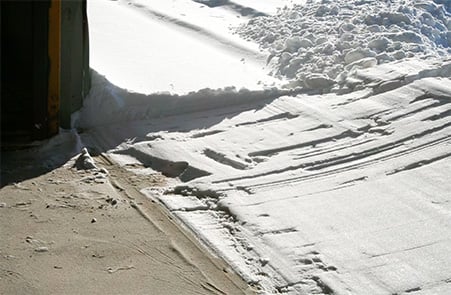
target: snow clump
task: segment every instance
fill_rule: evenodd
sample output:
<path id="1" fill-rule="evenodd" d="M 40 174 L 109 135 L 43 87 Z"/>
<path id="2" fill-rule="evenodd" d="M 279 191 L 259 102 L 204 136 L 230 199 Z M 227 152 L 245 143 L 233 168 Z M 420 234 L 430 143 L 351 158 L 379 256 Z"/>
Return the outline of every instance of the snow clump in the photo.
<path id="1" fill-rule="evenodd" d="M 236 30 L 245 39 L 255 41 L 271 52 L 268 62 L 273 62 L 275 76 L 288 78 L 293 86 L 300 86 L 312 89 L 329 89 L 343 86 L 348 75 L 357 69 L 366 68 L 380 64 L 412 57 L 427 58 L 433 57 L 437 58 L 448 57 L 451 53 L 451 18 L 450 1 L 394 0 L 307 0 L 306 4 L 281 9 L 277 15 L 254 18 Z"/>

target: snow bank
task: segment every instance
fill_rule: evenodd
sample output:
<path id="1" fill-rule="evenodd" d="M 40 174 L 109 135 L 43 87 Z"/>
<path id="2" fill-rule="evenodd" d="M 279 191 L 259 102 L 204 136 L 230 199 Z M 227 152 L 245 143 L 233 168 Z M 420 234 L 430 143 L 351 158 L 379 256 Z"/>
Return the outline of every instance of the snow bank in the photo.
<path id="1" fill-rule="evenodd" d="M 177 115 L 207 110 L 229 106 L 253 103 L 275 98 L 284 95 L 295 94 L 300 90 L 282 90 L 275 88 L 260 90 L 237 89 L 234 87 L 227 87 L 219 89 L 214 89 L 206 88 L 181 95 L 162 92 L 148 95 L 140 93 L 131 92 L 121 88 L 111 83 L 103 76 L 92 70 L 92 87 L 88 96 L 85 100 L 83 108 L 77 116 L 74 116 L 74 126 L 78 128 L 88 128 L 105 124 L 157 118 L 166 116 Z"/>
<path id="2" fill-rule="evenodd" d="M 346 77 L 356 69 L 367 68 L 380 64 L 412 57 L 426 58 L 449 56 L 451 40 L 450 1 L 420 1 L 408 0 L 402 1 L 348 0 L 331 1 L 327 0 L 318 1 L 310 0 L 303 5 L 295 5 L 291 8 L 283 8 L 277 15 L 254 18 L 245 25 L 237 28 L 237 32 L 246 39 L 255 41 L 271 52 L 268 62 L 273 61 L 274 75 L 289 78 L 292 84 L 314 89 L 339 87 L 345 85 Z"/>

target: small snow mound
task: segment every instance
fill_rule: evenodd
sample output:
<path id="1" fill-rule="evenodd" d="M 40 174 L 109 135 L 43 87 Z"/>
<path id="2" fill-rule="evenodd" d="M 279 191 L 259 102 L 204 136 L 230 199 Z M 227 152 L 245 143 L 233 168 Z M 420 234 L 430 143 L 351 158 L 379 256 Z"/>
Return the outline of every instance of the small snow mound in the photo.
<path id="1" fill-rule="evenodd" d="M 76 162 L 76 167 L 81 170 L 86 170 L 97 169 L 97 167 L 95 163 L 93 158 L 90 155 L 87 149 L 85 148 L 83 148 Z"/>
<path id="2" fill-rule="evenodd" d="M 363 68 L 412 57 L 425 58 L 433 57 L 437 58 L 446 57 L 451 54 L 451 38 L 450 1 L 435 0 L 431 1 L 411 0 L 389 1 L 367 0 L 308 0 L 305 4 L 282 9 L 277 15 L 254 18 L 236 30 L 245 39 L 255 41 L 271 53 L 275 76 L 288 78 L 298 82 L 292 85 L 303 85 L 309 88 L 324 87 L 329 88 L 332 80 L 340 83 L 346 75 L 356 68 Z"/>

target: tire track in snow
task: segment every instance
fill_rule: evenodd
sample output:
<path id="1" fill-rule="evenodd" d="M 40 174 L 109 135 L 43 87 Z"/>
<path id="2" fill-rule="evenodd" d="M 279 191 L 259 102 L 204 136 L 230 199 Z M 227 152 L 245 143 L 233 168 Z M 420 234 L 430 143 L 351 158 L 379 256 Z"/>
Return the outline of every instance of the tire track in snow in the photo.
<path id="1" fill-rule="evenodd" d="M 362 151 L 360 147 L 360 152 L 349 152 L 343 155 L 330 158 L 325 156 L 325 159 L 312 162 L 303 163 L 286 167 L 285 168 L 252 175 L 224 179 L 213 181 L 213 183 L 222 183 L 256 178 L 289 171 L 303 169 L 313 171 L 319 170 L 343 164 L 350 164 L 337 168 L 303 176 L 291 178 L 273 182 L 263 183 L 260 185 L 281 183 L 279 184 L 295 181 L 310 179 L 327 176 L 348 171 L 352 169 L 360 168 L 371 165 L 376 162 L 394 159 L 400 156 L 405 155 L 428 148 L 434 147 L 438 144 L 449 143 L 450 134 L 432 141 L 424 143 L 406 150 L 390 153 L 387 155 L 376 157 L 373 159 L 363 161 L 359 163 L 353 164 L 353 162 L 365 159 L 371 156 L 376 156 L 381 153 L 393 150 L 395 148 L 402 146 L 407 142 L 413 139 L 417 139 L 445 129 L 451 126 L 451 122 L 424 131 L 420 133 L 413 134 L 395 141 L 373 147 Z M 283 149 L 283 151 L 290 151 L 295 148 L 304 147 L 304 144 L 295 145 L 290 148 Z M 328 143 L 332 142 L 333 137 L 323 141 Z M 344 148 L 349 149 L 355 148 L 354 144 Z M 253 185 L 249 187 L 255 187 L 259 185 Z M 307 155 L 305 158 L 308 159 Z"/>
<path id="2" fill-rule="evenodd" d="M 387 175 L 390 175 L 398 173 L 405 171 L 414 169 L 440 161 L 447 158 L 451 156 L 451 153 L 445 153 L 445 154 L 435 157 L 428 159 L 421 160 L 396 169 L 387 173 Z"/>
<path id="3" fill-rule="evenodd" d="M 193 194 L 182 195 L 187 198 L 197 198 L 200 203 L 208 201 L 215 204 L 176 210 L 183 220 L 207 242 L 216 237 L 206 237 L 202 230 L 203 223 L 200 216 L 204 213 L 224 217 L 217 221 L 219 229 L 228 231 L 248 263 L 261 271 L 256 275 L 263 277 L 271 273 L 267 271 L 270 267 L 287 281 L 285 286 L 280 280 L 275 288 L 283 293 L 285 287 L 308 286 L 321 293 L 333 292 L 322 279 L 322 274 L 339 270 L 341 265 L 329 265 L 327 259 L 316 254 L 318 260 L 310 266 L 305 266 L 308 257 L 300 256 L 294 263 L 266 243 L 267 238 L 295 240 L 302 225 L 292 223 L 275 225 L 264 231 L 259 230 L 270 223 L 263 221 L 257 225 L 243 223 L 232 206 L 240 207 L 244 204 L 223 204 L 222 199 L 237 192 L 246 191 L 244 205 L 268 204 L 276 206 L 276 201 L 298 198 L 302 196 L 318 194 L 307 190 L 318 189 L 325 193 L 372 180 L 374 175 L 380 178 L 450 159 L 449 146 L 451 142 L 451 124 L 449 120 L 448 105 L 444 96 L 443 103 L 428 102 L 429 97 L 413 92 L 413 98 L 406 95 L 412 89 L 407 86 L 403 91 L 396 91 L 368 97 L 333 109 L 332 105 L 343 98 L 337 97 L 328 101 L 319 99 L 317 104 L 312 100 L 296 104 L 291 100 L 276 99 L 275 103 L 245 115 L 246 120 L 241 119 L 222 125 L 218 124 L 202 131 L 195 130 L 184 135 L 178 134 L 177 140 L 189 146 L 191 141 L 197 141 L 192 152 L 196 157 L 212 160 L 236 168 L 230 174 L 215 172 L 205 178 L 209 189 L 218 194 L 207 199 L 203 194 Z M 236 154 L 267 158 L 262 162 L 255 162 L 248 166 L 241 166 L 232 159 Z M 262 256 L 261 261 L 248 253 L 247 244 L 259 244 L 257 253 Z M 296 130 L 299 136 L 290 141 L 278 136 L 277 132 L 288 132 Z M 284 190 L 278 188 L 291 186 L 297 195 L 291 197 L 284 194 Z M 255 137 L 267 139 L 261 146 L 250 139 Z M 309 134 L 308 130 L 317 130 L 318 134 Z M 281 164 L 272 170 L 271 163 Z M 399 116 L 403 112 L 408 112 L 409 116 Z M 304 185 L 310 188 L 303 192 Z M 221 250 L 217 240 L 215 246 Z M 264 219 L 269 216 L 258 217 Z"/>
<path id="4" fill-rule="evenodd" d="M 249 16 L 254 17 L 263 16 L 267 16 L 267 14 L 250 7 L 244 6 L 240 4 L 233 1 L 225 0 L 210 1 L 210 0 L 194 0 L 192 1 L 197 2 L 205 5 L 212 8 L 216 7 L 220 7 L 223 6 L 229 9 L 238 13 L 242 16 Z"/>
<path id="5" fill-rule="evenodd" d="M 408 156 L 412 153 L 419 152 L 425 149 L 435 149 L 436 145 L 449 143 L 449 135 L 436 139 L 431 138 L 435 133 L 443 130 L 446 135 L 446 130 L 451 124 L 446 119 L 449 115 L 449 98 L 445 95 L 435 95 L 431 93 L 424 93 L 419 95 L 409 102 L 409 106 L 414 103 L 430 99 L 436 102 L 407 113 L 416 115 L 415 120 L 424 121 L 440 121 L 445 123 L 428 129 L 401 137 L 403 134 L 385 134 L 386 130 L 390 128 L 400 129 L 396 124 L 404 124 L 399 119 L 406 119 L 406 116 L 397 116 L 391 117 L 386 111 L 383 117 L 384 129 L 379 136 L 367 139 L 368 133 L 379 131 L 369 127 L 356 134 L 352 129 L 345 131 L 337 136 L 326 137 L 315 140 L 264 150 L 254 151 L 248 154 L 251 157 L 263 156 L 268 157 L 267 161 L 281 153 L 293 153 L 294 150 L 319 145 L 322 151 L 318 152 L 314 150 L 302 153 L 300 158 L 293 157 L 292 160 L 307 160 L 315 156 L 323 156 L 318 160 L 290 165 L 283 168 L 255 174 L 239 176 L 231 178 L 216 180 L 212 183 L 240 182 L 240 185 L 248 189 L 260 186 L 279 184 L 283 184 L 321 177 L 325 177 L 355 169 L 360 169 L 382 161 L 395 160 L 399 158 Z M 254 179 L 296 170 L 309 171 L 324 171 L 299 177 L 292 177 L 287 179 L 258 184 L 250 184 Z M 400 148 L 411 140 L 420 141 L 419 145 L 405 150 L 390 152 L 396 148 Z M 379 145 L 365 148 L 361 145 L 374 145 L 375 143 Z M 345 150 L 349 151 L 340 155 L 334 155 Z M 365 137 L 365 140 L 357 141 L 358 137 Z M 345 165 L 343 167 L 328 169 L 339 165 Z M 246 179 L 249 185 L 242 184 Z M 373 121 L 381 120 L 379 116 Z M 389 153 L 385 155 L 377 156 L 382 153 Z M 337 144 L 344 148 L 336 148 Z M 445 157 L 441 153 L 438 158 Z M 358 147 L 358 152 L 352 151 Z M 408 163 L 404 166 L 410 167 Z M 398 112 L 396 108 L 393 112 Z"/>

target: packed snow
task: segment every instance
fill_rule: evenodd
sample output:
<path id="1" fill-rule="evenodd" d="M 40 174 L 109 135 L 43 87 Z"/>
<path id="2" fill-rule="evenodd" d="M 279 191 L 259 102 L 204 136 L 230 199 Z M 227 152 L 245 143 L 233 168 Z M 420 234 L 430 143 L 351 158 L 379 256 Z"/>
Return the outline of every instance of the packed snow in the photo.
<path id="1" fill-rule="evenodd" d="M 451 184 L 448 179 L 451 168 L 451 96 L 450 1 L 401 0 L 301 1 L 275 0 L 267 1 L 241 0 L 115 1 L 97 0 L 90 3 L 92 49 L 93 87 L 75 121 L 87 149 L 105 153 L 120 165 L 138 174 L 161 173 L 172 180 L 166 189 L 144 188 L 142 192 L 161 203 L 215 253 L 227 261 L 254 289 L 264 294 L 450 294 L 451 252 Z"/>

